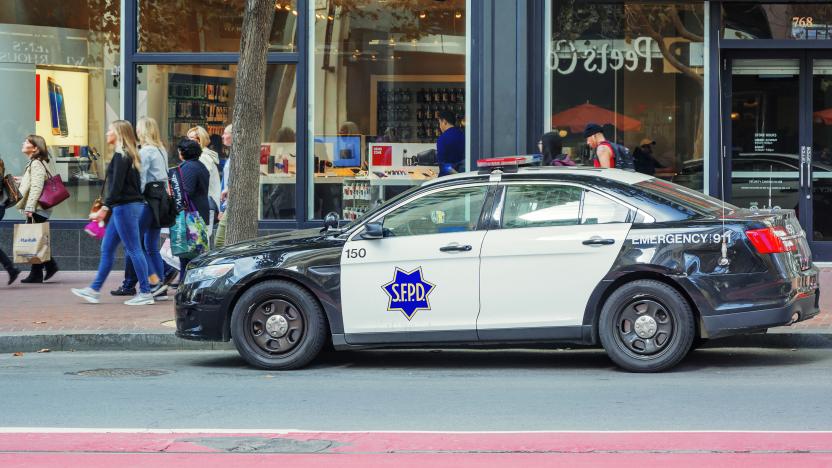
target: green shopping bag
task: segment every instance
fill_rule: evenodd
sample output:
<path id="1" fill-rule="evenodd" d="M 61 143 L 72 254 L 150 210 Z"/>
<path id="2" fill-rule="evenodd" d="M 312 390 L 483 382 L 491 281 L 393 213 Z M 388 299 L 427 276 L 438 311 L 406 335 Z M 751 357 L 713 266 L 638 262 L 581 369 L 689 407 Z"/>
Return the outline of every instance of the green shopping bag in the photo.
<path id="1" fill-rule="evenodd" d="M 209 248 L 207 227 L 205 223 L 197 212 L 187 211 L 182 210 L 177 216 L 176 223 L 170 230 L 171 250 L 173 255 L 186 259 L 191 259 L 207 251 Z"/>

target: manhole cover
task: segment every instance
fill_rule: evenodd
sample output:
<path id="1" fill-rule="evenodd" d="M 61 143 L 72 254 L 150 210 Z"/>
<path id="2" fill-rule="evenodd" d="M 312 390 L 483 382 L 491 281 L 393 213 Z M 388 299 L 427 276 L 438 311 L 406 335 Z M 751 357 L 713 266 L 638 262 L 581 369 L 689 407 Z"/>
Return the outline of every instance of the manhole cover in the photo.
<path id="1" fill-rule="evenodd" d="M 104 368 L 100 369 L 85 370 L 74 372 L 68 372 L 65 374 L 69 375 L 89 377 L 154 377 L 168 374 L 172 371 L 163 370 L 147 369 L 121 368 Z"/>
<path id="2" fill-rule="evenodd" d="M 161 325 L 166 327 L 175 328 L 176 328 L 176 324 L 175 320 L 168 320 L 161 322 Z"/>

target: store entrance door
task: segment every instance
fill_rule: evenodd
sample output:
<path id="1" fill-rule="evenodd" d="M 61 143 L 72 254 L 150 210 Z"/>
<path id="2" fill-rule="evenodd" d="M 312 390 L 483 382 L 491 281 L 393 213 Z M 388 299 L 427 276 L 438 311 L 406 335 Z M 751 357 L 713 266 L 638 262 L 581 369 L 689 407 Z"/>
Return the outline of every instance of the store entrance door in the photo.
<path id="1" fill-rule="evenodd" d="M 727 58 L 723 61 L 723 121 L 724 169 L 723 188 L 727 201 L 744 208 L 782 208 L 795 210 L 810 242 L 815 260 L 832 262 L 832 216 L 827 215 L 832 207 L 832 60 L 807 52 L 790 52 L 786 54 L 748 52 Z"/>

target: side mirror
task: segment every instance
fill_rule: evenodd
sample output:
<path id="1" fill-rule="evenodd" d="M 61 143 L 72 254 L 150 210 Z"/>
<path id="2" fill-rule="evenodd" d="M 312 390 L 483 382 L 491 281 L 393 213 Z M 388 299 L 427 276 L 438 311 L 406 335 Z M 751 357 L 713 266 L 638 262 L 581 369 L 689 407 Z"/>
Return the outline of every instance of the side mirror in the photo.
<path id="1" fill-rule="evenodd" d="M 324 230 L 334 229 L 338 229 L 339 225 L 339 219 L 338 214 L 334 212 L 330 212 L 325 216 L 324 221 Z"/>
<path id="2" fill-rule="evenodd" d="M 377 239 L 382 239 L 384 236 L 382 223 L 378 222 L 371 222 L 373 223 L 368 223 L 364 226 L 364 230 L 361 235 L 361 238 L 366 240 Z"/>

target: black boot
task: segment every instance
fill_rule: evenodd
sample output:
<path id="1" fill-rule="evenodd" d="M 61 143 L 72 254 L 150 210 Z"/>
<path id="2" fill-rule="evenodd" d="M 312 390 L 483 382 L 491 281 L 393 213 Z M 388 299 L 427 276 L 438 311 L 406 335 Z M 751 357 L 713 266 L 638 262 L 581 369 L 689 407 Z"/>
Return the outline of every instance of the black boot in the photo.
<path id="1" fill-rule="evenodd" d="M 28 276 L 25 279 L 21 280 L 21 283 L 43 283 L 43 270 L 44 268 L 42 264 L 36 264 L 38 265 L 33 265 Z"/>
<path id="2" fill-rule="evenodd" d="M 10 285 L 14 283 L 14 282 L 18 277 L 21 272 L 20 271 L 20 270 L 12 266 L 7 271 L 9 276 L 8 283 L 6 284 Z"/>
<path id="3" fill-rule="evenodd" d="M 59 270 L 56 260 L 52 259 L 44 264 L 45 271 L 45 275 L 43 279 L 45 281 L 47 281 L 56 274 Z"/>

